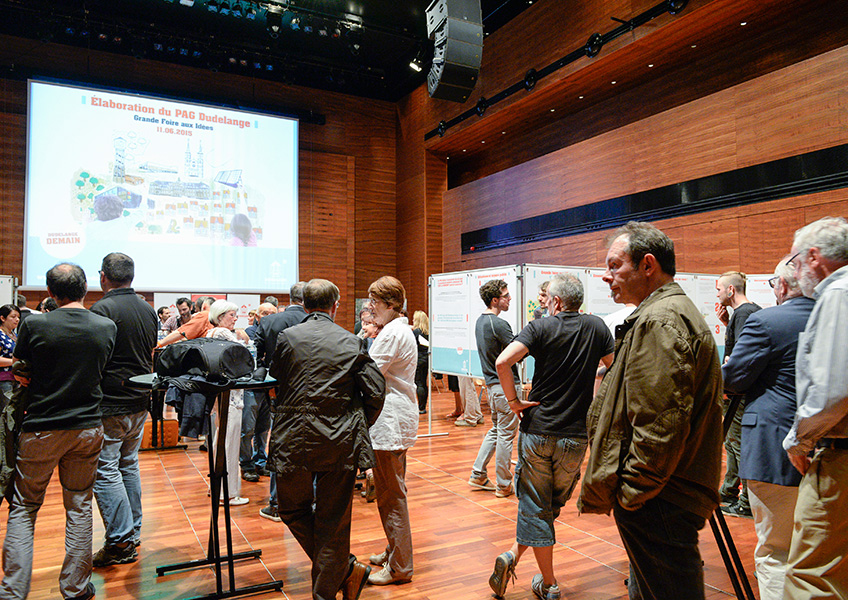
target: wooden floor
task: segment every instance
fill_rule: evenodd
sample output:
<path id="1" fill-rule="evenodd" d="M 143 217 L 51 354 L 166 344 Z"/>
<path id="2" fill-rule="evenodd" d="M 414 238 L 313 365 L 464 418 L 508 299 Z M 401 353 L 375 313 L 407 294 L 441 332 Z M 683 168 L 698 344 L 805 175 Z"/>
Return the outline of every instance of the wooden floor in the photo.
<path id="1" fill-rule="evenodd" d="M 363 600 L 384 598 L 432 600 L 485 599 L 493 596 L 487 583 L 495 557 L 510 546 L 515 536 L 516 498 L 497 499 L 492 492 L 473 491 L 466 482 L 482 437 L 491 424 L 486 411 L 486 426 L 459 429 L 442 417 L 453 408 L 452 395 L 434 394 L 432 432 L 450 435 L 420 438 L 408 456 L 407 482 L 413 531 L 415 572 L 413 582 L 402 586 L 368 587 L 362 593 Z M 209 567 L 157 577 L 155 567 L 204 557 L 209 528 L 207 457 L 194 442 L 186 449 L 141 453 L 144 516 L 143 539 L 138 562 L 96 570 L 93 578 L 99 600 L 188 598 L 213 592 L 216 581 Z M 564 598 L 599 600 L 626 598 L 627 559 L 611 516 L 577 515 L 573 498 L 565 507 L 557 523 L 557 545 L 554 551 L 555 569 Z M 236 551 L 261 548 L 262 558 L 236 563 L 237 585 L 241 586 L 281 579 L 285 582 L 283 593 L 272 592 L 252 597 L 310 599 L 310 563 L 284 525 L 260 518 L 257 511 L 267 503 L 268 478 L 257 483 L 242 482 L 242 495 L 250 498 L 250 504 L 232 508 L 233 538 Z M 31 600 L 59 599 L 57 581 L 63 553 L 64 517 L 59 483 L 55 475 L 37 520 L 35 555 Z M 362 559 L 384 548 L 385 540 L 375 503 L 368 504 L 356 492 L 353 508 L 352 551 Z M 708 599 L 733 597 L 733 591 L 708 525 L 700 534 Z M 753 588 L 757 594 L 752 558 L 755 539 L 752 520 L 727 518 Z M 534 598 L 529 583 L 538 570 L 529 551 L 517 568 L 517 585 L 508 587 L 507 600 Z M 95 551 L 102 545 L 103 527 L 95 507 Z M 428 415 L 423 415 L 419 434 L 428 434 Z"/>

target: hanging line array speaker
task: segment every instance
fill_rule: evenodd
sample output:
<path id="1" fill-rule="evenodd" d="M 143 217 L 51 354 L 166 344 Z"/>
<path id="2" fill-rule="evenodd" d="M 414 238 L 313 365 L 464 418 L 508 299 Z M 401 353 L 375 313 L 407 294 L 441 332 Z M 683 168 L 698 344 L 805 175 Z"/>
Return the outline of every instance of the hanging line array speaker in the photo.
<path id="1" fill-rule="evenodd" d="M 482 58 L 483 40 L 483 30 L 480 0 L 433 0 L 426 10 L 428 35 L 434 42 L 434 52 L 431 69 L 428 75 L 428 94 L 433 98 L 449 100 L 462 103 L 467 100 L 477 81 Z"/>

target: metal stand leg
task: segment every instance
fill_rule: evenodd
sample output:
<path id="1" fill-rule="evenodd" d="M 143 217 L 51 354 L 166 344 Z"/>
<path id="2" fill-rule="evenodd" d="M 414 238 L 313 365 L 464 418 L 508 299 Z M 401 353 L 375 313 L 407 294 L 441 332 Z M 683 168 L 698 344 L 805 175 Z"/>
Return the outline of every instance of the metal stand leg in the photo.
<path id="1" fill-rule="evenodd" d="M 216 584 L 215 593 L 193 598 L 192 600 L 208 600 L 237 597 L 265 591 L 276 590 L 281 591 L 283 586 L 282 580 L 240 588 L 235 587 L 234 561 L 249 558 L 259 558 L 263 552 L 259 549 L 233 554 L 226 462 L 225 443 L 229 405 L 229 390 L 220 393 L 217 398 L 219 410 L 218 430 L 214 452 L 211 443 L 207 442 L 209 449 L 208 453 L 211 495 L 211 510 L 209 538 L 206 558 L 156 568 L 157 577 L 172 571 L 189 569 L 212 564 L 215 570 Z M 221 554 L 218 518 L 222 493 L 223 497 L 226 554 Z M 223 563 L 227 565 L 229 585 L 229 590 L 223 590 Z M 207 416 L 210 433 L 212 430 L 211 411 Z"/>

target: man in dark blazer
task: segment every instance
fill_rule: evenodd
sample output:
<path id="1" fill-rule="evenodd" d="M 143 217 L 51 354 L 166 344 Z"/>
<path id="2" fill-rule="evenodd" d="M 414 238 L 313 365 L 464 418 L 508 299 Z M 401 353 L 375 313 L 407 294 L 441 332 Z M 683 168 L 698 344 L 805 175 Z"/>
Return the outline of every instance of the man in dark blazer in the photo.
<path id="1" fill-rule="evenodd" d="M 268 315 L 262 318 L 256 331 L 254 341 L 257 351 L 257 366 L 269 366 L 275 351 L 279 334 L 289 327 L 299 324 L 306 318 L 307 314 L 304 308 L 304 292 L 305 282 L 299 282 L 291 286 L 289 293 L 291 304 L 283 311 Z M 267 519 L 277 522 L 281 520 L 277 513 L 277 500 L 276 477 L 270 472 L 269 505 L 260 509 L 260 516 Z M 271 471 L 270 463 L 266 463 L 266 470 Z"/>
<path id="2" fill-rule="evenodd" d="M 291 304 L 283 311 L 268 315 L 262 318 L 256 331 L 255 343 L 257 350 L 257 360 L 260 365 L 268 366 L 272 359 L 280 332 L 291 326 L 301 323 L 307 315 L 304 309 L 304 292 L 305 282 L 299 282 L 291 286 L 290 293 Z"/>
<path id="3" fill-rule="evenodd" d="M 305 321 L 282 332 L 270 364 L 270 373 L 278 382 L 269 458 L 278 479 L 279 514 L 312 562 L 312 600 L 332 600 L 342 589 L 344 600 L 357 600 L 371 570 L 350 554 L 352 496 L 357 468 L 369 468 L 375 461 L 368 430 L 382 411 L 386 379 L 355 336 L 333 322 L 339 303 L 339 290 L 331 281 L 313 278 L 304 289 L 305 310 L 309 313 Z"/>
<path id="4" fill-rule="evenodd" d="M 761 600 L 783 599 L 784 580 L 794 521 L 793 517 L 801 475 L 791 464 L 781 444 L 791 426 L 796 409 L 795 362 L 799 333 L 803 332 L 814 305 L 814 300 L 803 296 L 792 268 L 787 266 L 785 257 L 775 269 L 775 276 L 768 281 L 774 289 L 778 305 L 754 313 L 748 319 L 729 359 L 722 368 L 726 389 L 745 394 L 747 401 L 742 419 L 742 435 L 740 477 L 748 482 L 750 501 L 758 540 L 754 557 Z"/>

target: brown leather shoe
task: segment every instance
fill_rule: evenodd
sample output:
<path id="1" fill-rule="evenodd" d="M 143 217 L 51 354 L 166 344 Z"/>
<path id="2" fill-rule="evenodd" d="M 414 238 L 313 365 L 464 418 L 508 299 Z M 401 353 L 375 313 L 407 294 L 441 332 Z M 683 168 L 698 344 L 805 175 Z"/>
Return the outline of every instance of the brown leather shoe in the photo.
<path id="1" fill-rule="evenodd" d="M 344 582 L 342 589 L 342 594 L 343 600 L 358 600 L 371 572 L 371 567 L 358 561 L 355 561 L 351 572 Z"/>

